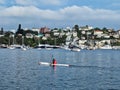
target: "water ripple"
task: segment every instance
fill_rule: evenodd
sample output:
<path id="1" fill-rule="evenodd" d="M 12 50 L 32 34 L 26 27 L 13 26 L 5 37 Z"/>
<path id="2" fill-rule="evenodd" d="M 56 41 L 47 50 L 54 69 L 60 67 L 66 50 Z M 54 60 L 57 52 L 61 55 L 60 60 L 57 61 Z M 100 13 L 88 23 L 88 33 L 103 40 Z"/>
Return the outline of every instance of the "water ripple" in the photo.
<path id="1" fill-rule="evenodd" d="M 110 50 L 104 51 L 106 50 L 96 50 L 92 51 L 86 50 L 81 50 L 83 51 L 77 53 L 75 52 L 71 52 L 57 49 L 49 51 L 45 50 L 37 51 L 39 50 L 33 49 L 24 52 L 18 49 L 14 50 L 14 51 L 7 49 L 1 49 L 0 52 L 0 90 L 119 90 L 120 88 L 120 77 L 119 79 L 120 73 L 120 62 L 119 57 L 120 59 L 120 53 L 117 52 L 119 51 Z M 41 61 L 49 62 L 53 59 L 51 57 L 52 55 L 57 59 L 58 63 L 62 63 L 71 64 L 71 66 L 69 67 L 58 67 L 54 68 L 47 66 L 42 66 L 38 65 L 38 62 Z"/>

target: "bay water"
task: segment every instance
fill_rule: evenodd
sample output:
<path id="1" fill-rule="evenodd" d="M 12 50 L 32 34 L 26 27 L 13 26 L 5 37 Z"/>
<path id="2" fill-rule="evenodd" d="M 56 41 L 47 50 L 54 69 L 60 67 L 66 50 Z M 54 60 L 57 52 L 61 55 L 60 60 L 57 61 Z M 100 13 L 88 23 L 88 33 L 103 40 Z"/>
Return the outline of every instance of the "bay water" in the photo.
<path id="1" fill-rule="evenodd" d="M 41 50 L 35 49 L 31 49 L 24 51 L 20 49 L 16 49 L 12 50 L 8 49 L 0 49 L 0 90 L 120 90 L 120 50 L 82 50 L 79 52 L 68 51 L 61 49 L 54 49 L 50 50 L 42 49 Z M 66 64 L 70 64 L 71 66 L 70 67 L 66 67 L 58 66 L 54 67 L 42 65 L 39 65 L 38 62 L 51 62 L 52 58 L 54 57 L 57 61 L 57 63 Z"/>

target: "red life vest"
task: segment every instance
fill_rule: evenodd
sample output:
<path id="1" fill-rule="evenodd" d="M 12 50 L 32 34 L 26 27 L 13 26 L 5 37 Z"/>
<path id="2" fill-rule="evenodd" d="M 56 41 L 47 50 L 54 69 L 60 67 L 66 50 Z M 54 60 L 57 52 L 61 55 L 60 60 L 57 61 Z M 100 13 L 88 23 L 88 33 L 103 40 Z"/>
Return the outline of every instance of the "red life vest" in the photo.
<path id="1" fill-rule="evenodd" d="M 53 60 L 53 64 L 57 64 L 57 62 L 54 58 Z"/>

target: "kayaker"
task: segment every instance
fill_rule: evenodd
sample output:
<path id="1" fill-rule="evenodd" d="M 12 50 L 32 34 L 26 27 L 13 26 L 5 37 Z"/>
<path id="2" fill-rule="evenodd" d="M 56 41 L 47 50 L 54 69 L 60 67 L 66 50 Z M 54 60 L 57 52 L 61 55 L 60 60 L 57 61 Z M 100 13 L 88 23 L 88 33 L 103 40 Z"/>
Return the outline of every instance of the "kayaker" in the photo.
<path id="1" fill-rule="evenodd" d="M 55 60 L 54 57 L 52 63 L 53 65 L 57 64 L 56 58 Z"/>

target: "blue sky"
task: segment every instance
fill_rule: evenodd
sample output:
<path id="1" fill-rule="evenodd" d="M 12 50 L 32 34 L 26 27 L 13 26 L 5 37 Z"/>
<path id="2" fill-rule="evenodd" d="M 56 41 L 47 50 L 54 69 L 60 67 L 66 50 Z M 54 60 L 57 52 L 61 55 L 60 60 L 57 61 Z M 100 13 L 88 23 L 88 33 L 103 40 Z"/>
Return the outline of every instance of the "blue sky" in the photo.
<path id="1" fill-rule="evenodd" d="M 0 0 L 0 27 L 2 27 L 6 30 L 16 29 L 18 28 L 18 24 L 22 24 L 22 27 L 25 28 L 34 28 L 32 27 L 38 28 L 46 26 L 52 28 L 56 27 L 60 28 L 64 28 L 68 26 L 72 27 L 76 24 L 80 25 L 78 26 L 91 25 L 89 26 L 104 28 L 102 27 L 113 28 L 117 30 L 120 29 L 120 0 Z"/>

